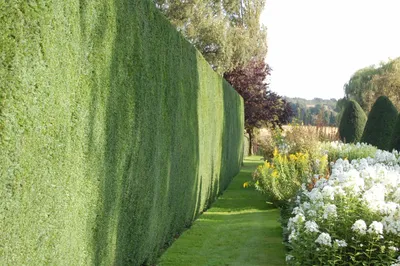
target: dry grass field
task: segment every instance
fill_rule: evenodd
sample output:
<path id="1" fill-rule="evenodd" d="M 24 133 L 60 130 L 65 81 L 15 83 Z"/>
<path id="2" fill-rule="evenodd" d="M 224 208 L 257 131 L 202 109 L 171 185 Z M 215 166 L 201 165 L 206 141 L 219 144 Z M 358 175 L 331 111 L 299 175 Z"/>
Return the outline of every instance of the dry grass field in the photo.
<path id="1" fill-rule="evenodd" d="M 301 131 L 304 131 L 305 134 L 311 134 L 317 137 L 318 137 L 319 140 L 324 141 L 333 141 L 338 140 L 338 128 L 336 127 L 322 126 L 295 126 L 301 128 Z M 294 126 L 288 125 L 284 125 L 283 128 L 284 132 L 291 131 L 293 127 Z"/>
<path id="2" fill-rule="evenodd" d="M 338 140 L 338 128 L 336 127 L 330 127 L 326 126 L 322 127 L 316 126 L 295 126 L 297 128 L 304 134 L 315 136 L 315 138 L 317 138 L 321 141 L 333 141 Z M 271 135 L 270 129 L 264 128 L 259 130 L 259 138 L 264 140 L 266 136 L 267 137 Z M 283 136 L 287 132 L 292 130 L 294 126 L 288 125 L 285 125 L 281 128 L 283 128 Z"/>

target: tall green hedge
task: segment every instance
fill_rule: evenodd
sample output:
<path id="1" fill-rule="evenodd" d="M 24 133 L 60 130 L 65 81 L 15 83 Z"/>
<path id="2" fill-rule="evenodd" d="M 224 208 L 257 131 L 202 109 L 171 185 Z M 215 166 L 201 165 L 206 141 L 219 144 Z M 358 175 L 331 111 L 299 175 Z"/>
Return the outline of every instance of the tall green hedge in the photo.
<path id="1" fill-rule="evenodd" d="M 399 114 L 396 120 L 395 126 L 394 126 L 392 134 L 390 149 L 391 150 L 396 149 L 394 150 L 400 151 L 400 114 Z"/>
<path id="2" fill-rule="evenodd" d="M 245 157 L 249 156 L 249 146 L 250 144 L 249 139 L 247 135 L 244 135 L 244 139 L 243 152 L 243 157 Z"/>
<path id="3" fill-rule="evenodd" d="M 373 105 L 371 110 L 368 116 L 368 119 L 362 136 L 361 141 L 372 145 L 377 147 L 383 150 L 389 150 L 391 145 L 393 129 L 395 125 L 398 113 L 397 109 L 395 107 L 389 99 L 385 96 L 380 96 Z"/>
<path id="4" fill-rule="evenodd" d="M 138 265 L 154 263 L 161 250 L 223 191 L 239 169 L 243 154 L 243 102 L 240 96 L 214 72 L 200 55 L 158 12 L 150 1 L 142 0 L 131 1 L 127 0 L 36 1 L 14 0 L 0 3 L 0 226 L 0 265 Z"/>
<path id="5" fill-rule="evenodd" d="M 364 128 L 367 120 L 367 116 L 365 114 L 363 110 L 357 102 L 351 99 L 346 105 L 340 121 L 339 130 L 340 139 L 344 142 L 348 143 L 352 143 L 359 142 L 363 133 Z"/>

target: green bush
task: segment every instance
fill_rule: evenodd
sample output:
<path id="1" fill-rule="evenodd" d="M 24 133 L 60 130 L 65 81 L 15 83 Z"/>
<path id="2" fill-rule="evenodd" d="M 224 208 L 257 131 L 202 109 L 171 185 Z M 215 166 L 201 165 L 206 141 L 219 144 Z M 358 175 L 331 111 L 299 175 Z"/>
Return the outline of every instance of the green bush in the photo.
<path id="1" fill-rule="evenodd" d="M 347 104 L 342 116 L 339 127 L 339 132 L 340 138 L 343 142 L 350 143 L 354 143 L 359 142 L 362 136 L 367 119 L 367 117 L 362 109 L 358 103 L 354 100 L 350 100 Z"/>
<path id="2" fill-rule="evenodd" d="M 395 126 L 392 133 L 392 137 L 390 149 L 391 150 L 396 149 L 394 150 L 400 151 L 400 114 L 399 114 L 396 121 Z"/>
<path id="3" fill-rule="evenodd" d="M 150 1 L 107 0 L 79 1 L 9 1 L 1 3 L 0 16 L 0 187 L 0 265 L 132 265 L 153 264 L 163 247 L 186 227 L 225 189 L 239 169 L 243 154 L 243 102 L 240 96 L 222 79 L 211 68 L 195 49 L 159 13 Z"/>
<path id="4" fill-rule="evenodd" d="M 346 159 L 351 162 L 353 160 L 370 157 L 374 158 L 377 151 L 377 148 L 368 144 L 364 143 L 346 143 L 346 144 L 339 142 L 323 142 L 325 143 L 320 143 L 319 148 L 321 152 L 328 155 L 328 162 L 334 162 L 339 159 Z"/>
<path id="5" fill-rule="evenodd" d="M 267 195 L 272 202 L 279 207 L 285 204 L 285 202 L 293 198 L 301 187 L 301 183 L 310 183 L 314 174 L 325 177 L 328 171 L 328 157 L 325 155 L 321 155 L 314 159 L 310 157 L 308 153 L 303 153 L 299 152 L 294 154 L 289 154 L 289 155 L 281 153 L 276 149 L 270 162 L 265 160 L 264 164 L 259 166 L 253 174 L 253 181 L 254 179 L 256 189 Z"/>
<path id="6" fill-rule="evenodd" d="M 293 154 L 299 152 L 305 153 L 309 153 L 312 157 L 316 152 L 318 148 L 319 138 L 319 133 L 317 127 L 308 126 L 304 126 L 293 124 L 284 132 L 285 136 L 285 140 L 290 148 L 288 152 Z"/>
<path id="7" fill-rule="evenodd" d="M 397 110 L 390 100 L 386 96 L 382 96 L 377 99 L 372 108 L 368 116 L 368 119 L 362 136 L 361 141 L 375 146 L 383 150 L 389 150 L 391 143 L 393 129 L 397 118 L 398 112 Z"/>
<path id="8" fill-rule="evenodd" d="M 269 160 L 273 158 L 274 152 L 276 148 L 281 153 L 287 154 L 304 153 L 308 153 L 312 158 L 318 151 L 319 135 L 319 131 L 316 127 L 308 126 L 303 126 L 296 124 L 290 124 L 281 129 L 278 128 L 265 130 L 263 135 L 259 137 L 258 142 L 263 152 L 262 156 L 263 156 L 265 160 Z"/>
<path id="9" fill-rule="evenodd" d="M 262 131 L 262 134 L 257 135 L 257 144 L 261 152 L 260 156 L 263 156 L 264 161 L 265 160 L 270 160 L 273 156 L 274 151 L 277 145 L 277 144 L 275 140 L 275 136 L 279 134 L 280 137 L 281 133 L 281 130 L 277 128 L 277 129 L 266 128 Z"/>

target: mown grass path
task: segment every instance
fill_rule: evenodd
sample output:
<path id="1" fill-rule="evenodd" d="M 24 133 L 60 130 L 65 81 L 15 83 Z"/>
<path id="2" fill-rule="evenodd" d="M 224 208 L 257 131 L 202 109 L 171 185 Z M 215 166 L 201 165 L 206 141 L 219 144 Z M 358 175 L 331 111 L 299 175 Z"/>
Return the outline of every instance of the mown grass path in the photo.
<path id="1" fill-rule="evenodd" d="M 212 206 L 208 211 L 204 213 L 196 220 L 191 228 L 183 233 L 162 256 L 158 265 L 184 266 L 197 265 L 238 265 L 242 266 L 261 265 L 285 265 L 285 253 L 282 238 L 280 225 L 278 221 L 280 211 L 264 201 L 266 198 L 252 188 L 243 188 L 243 183 L 251 179 L 251 174 L 258 165 L 262 163 L 259 156 L 245 158 L 244 165 L 241 170 L 224 193 Z"/>

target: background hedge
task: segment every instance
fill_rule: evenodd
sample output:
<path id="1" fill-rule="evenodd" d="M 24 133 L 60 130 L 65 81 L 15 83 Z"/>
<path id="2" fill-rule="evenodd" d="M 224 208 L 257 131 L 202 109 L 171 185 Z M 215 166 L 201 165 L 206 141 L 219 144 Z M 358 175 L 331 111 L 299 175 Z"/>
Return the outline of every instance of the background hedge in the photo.
<path id="1" fill-rule="evenodd" d="M 400 151 L 400 113 L 397 117 L 395 125 L 393 129 L 392 135 L 391 142 L 390 150 L 396 149 L 394 150 Z"/>
<path id="2" fill-rule="evenodd" d="M 390 150 L 392 142 L 392 136 L 398 114 L 398 112 L 396 108 L 387 96 L 380 96 L 375 102 L 368 116 L 368 119 L 362 136 L 361 141 L 372 145 L 377 147 L 383 150 Z"/>
<path id="3" fill-rule="evenodd" d="M 137 265 L 153 263 L 166 243 L 181 231 L 225 189 L 234 175 L 238 172 L 243 157 L 243 102 L 240 96 L 214 72 L 196 50 L 160 15 L 151 2 L 144 0 L 130 1 L 126 0 L 34 1 L 17 0 L 0 3 L 0 205 L 0 265 Z"/>
<path id="4" fill-rule="evenodd" d="M 367 119 L 367 117 L 363 110 L 357 102 L 351 99 L 346 105 L 342 117 L 340 121 L 339 130 L 340 139 L 344 142 L 349 143 L 354 143 L 359 142 L 362 136 Z"/>

